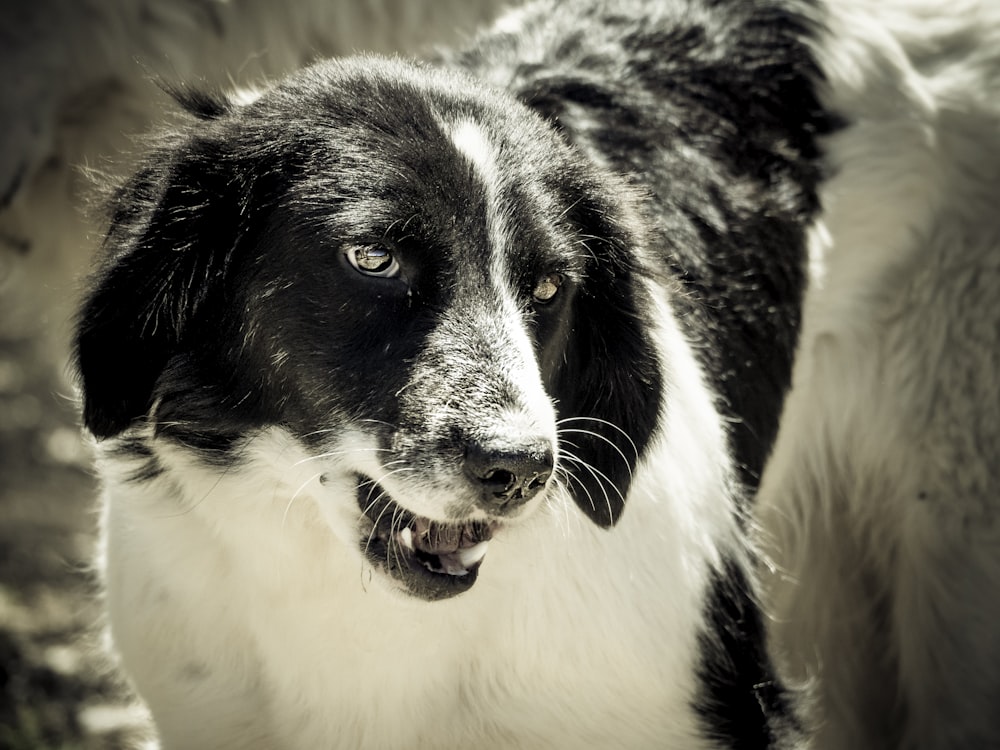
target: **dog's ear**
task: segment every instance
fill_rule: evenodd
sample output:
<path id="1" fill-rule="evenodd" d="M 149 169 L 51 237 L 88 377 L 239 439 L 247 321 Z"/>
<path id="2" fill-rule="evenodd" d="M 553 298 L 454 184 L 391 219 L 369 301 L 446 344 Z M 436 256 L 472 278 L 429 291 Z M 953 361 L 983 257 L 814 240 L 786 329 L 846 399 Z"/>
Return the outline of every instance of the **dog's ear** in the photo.
<path id="1" fill-rule="evenodd" d="M 559 415 L 560 448 L 569 470 L 569 486 L 579 507 L 597 524 L 606 528 L 616 523 L 622 514 L 636 464 L 642 456 L 658 420 L 663 383 L 659 360 L 648 329 L 649 301 L 636 246 L 642 242 L 620 215 L 620 208 L 590 197 L 577 202 L 572 213 L 589 253 L 589 263 L 580 289 L 573 298 L 572 321 L 563 362 L 551 387 Z"/>
<path id="2" fill-rule="evenodd" d="M 105 239 L 105 259 L 79 312 L 75 336 L 76 367 L 82 387 L 84 424 L 98 439 L 117 435 L 149 410 L 156 381 L 208 299 L 217 294 L 240 233 L 240 214 L 234 179 L 209 140 L 188 139 L 160 150 L 112 197 L 110 227 Z"/>

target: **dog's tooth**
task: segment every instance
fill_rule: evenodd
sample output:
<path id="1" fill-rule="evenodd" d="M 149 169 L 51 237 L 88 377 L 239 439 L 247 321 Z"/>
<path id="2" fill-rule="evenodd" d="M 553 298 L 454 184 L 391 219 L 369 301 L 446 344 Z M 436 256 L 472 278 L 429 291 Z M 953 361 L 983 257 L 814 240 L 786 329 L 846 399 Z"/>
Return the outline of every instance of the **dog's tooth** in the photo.
<path id="1" fill-rule="evenodd" d="M 413 534 L 409 527 L 405 527 L 399 532 L 398 537 L 403 546 L 410 551 L 414 551 Z"/>
<path id="2" fill-rule="evenodd" d="M 454 554 L 440 556 L 443 572 L 449 575 L 461 577 L 468 574 L 468 567 L 463 563 L 458 555 Z"/>
<path id="3" fill-rule="evenodd" d="M 458 550 L 456 554 L 462 565 L 466 568 L 471 567 L 480 562 L 485 556 L 489 543 L 488 541 L 483 541 L 473 546 Z"/>
<path id="4" fill-rule="evenodd" d="M 429 520 L 421 517 L 416 517 L 412 524 L 413 532 L 419 537 L 426 537 L 429 533 L 431 524 Z"/>

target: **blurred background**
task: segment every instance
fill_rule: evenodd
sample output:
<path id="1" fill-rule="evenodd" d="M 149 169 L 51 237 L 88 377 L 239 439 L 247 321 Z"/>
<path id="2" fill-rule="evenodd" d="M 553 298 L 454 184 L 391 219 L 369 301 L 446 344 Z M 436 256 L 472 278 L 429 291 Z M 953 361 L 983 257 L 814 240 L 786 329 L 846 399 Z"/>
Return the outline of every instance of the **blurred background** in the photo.
<path id="1" fill-rule="evenodd" d="M 135 747 L 143 738 L 147 719 L 102 647 L 100 587 L 92 571 L 99 511 L 88 446 L 81 436 L 68 356 L 72 313 L 103 230 L 93 184 L 125 174 L 141 149 L 142 134 L 169 120 L 175 109 L 156 81 L 209 89 L 258 86 L 316 58 L 364 50 L 419 55 L 437 45 L 458 42 L 496 14 L 496 0 L 41 0 L 0 0 L 0 477 L 0 750 Z"/>

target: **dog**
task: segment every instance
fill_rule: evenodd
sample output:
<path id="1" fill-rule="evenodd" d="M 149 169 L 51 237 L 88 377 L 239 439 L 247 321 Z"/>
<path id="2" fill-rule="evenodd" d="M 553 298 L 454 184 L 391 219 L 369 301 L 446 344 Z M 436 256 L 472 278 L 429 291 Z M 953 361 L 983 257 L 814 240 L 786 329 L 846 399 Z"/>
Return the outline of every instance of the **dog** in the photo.
<path id="1" fill-rule="evenodd" d="M 767 646 L 788 652 L 778 632 L 766 633 L 752 533 L 800 479 L 786 449 L 809 435 L 807 393 L 798 373 L 775 449 L 804 309 L 812 316 L 835 236 L 823 219 L 826 189 L 872 171 L 846 158 L 859 114 L 886 103 L 852 82 L 849 12 L 809 2 L 541 2 L 513 10 L 468 46 L 428 63 L 364 56 L 320 63 L 282 80 L 250 102 L 181 90 L 191 121 L 164 135 L 112 198 L 105 253 L 79 315 L 76 347 L 85 425 L 95 439 L 104 491 L 104 572 L 110 632 L 125 669 L 150 708 L 165 748 L 797 747 L 815 732 L 794 684 L 778 675 Z M 751 504 L 772 451 L 764 512 L 752 516 Z M 805 346 L 825 340 L 806 319 Z"/>
<path id="2" fill-rule="evenodd" d="M 1000 574 L 1000 381 L 1000 316 L 996 302 L 1000 292 L 1000 123 L 1000 7 L 996 3 L 890 0 L 876 4 L 832 3 L 818 52 L 826 81 L 824 100 L 850 125 L 824 142 L 828 176 L 821 191 L 823 218 L 793 377 L 778 438 L 756 500 L 754 524 L 774 572 L 764 578 L 772 650 L 787 678 L 812 685 L 810 701 L 815 748 L 1000 748 L 1000 636 L 996 590 Z"/>

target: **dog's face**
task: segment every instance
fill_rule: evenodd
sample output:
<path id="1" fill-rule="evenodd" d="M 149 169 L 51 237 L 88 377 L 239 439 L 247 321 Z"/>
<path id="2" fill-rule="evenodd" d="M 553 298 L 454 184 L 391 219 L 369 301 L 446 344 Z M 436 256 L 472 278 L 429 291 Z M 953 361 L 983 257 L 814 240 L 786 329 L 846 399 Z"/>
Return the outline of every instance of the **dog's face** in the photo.
<path id="1" fill-rule="evenodd" d="M 458 77 L 398 63 L 366 60 L 315 66 L 241 108 L 202 101 L 202 120 L 158 149 L 115 199 L 107 260 L 81 313 L 77 343 L 86 425 L 99 439 L 119 435 L 134 425 L 152 423 L 154 434 L 230 471 L 241 460 L 239 446 L 266 427 L 283 428 L 317 460 L 317 480 L 355 521 L 358 547 L 375 566 L 413 595 L 432 600 L 460 593 L 473 585 L 490 537 L 506 524 L 522 522 L 553 490 L 567 491 L 594 522 L 608 527 L 621 515 L 630 478 L 657 421 L 663 377 L 643 316 L 648 304 L 642 279 L 640 237 L 620 186 L 585 163 L 542 119 L 514 100 Z"/>

